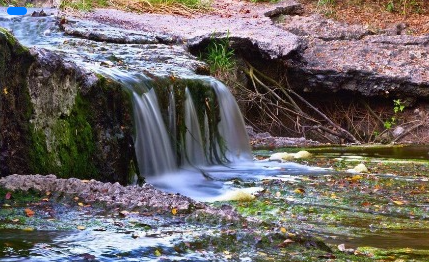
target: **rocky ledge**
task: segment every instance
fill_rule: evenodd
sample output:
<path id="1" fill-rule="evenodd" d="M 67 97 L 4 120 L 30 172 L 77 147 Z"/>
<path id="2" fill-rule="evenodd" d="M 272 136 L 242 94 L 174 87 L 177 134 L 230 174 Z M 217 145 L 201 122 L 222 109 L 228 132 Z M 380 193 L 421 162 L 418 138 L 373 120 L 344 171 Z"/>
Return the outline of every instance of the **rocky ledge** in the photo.
<path id="1" fill-rule="evenodd" d="M 226 205 L 220 208 L 214 208 L 185 196 L 178 194 L 167 193 L 154 188 L 151 184 L 123 186 L 118 183 L 104 183 L 93 179 L 89 180 L 81 180 L 76 178 L 60 179 L 53 175 L 18 175 L 14 174 L 0 179 L 0 187 L 13 191 L 23 191 L 34 190 L 38 192 L 50 192 L 54 195 L 67 195 L 84 199 L 87 204 L 97 203 L 106 206 L 107 209 L 112 208 L 119 208 L 124 210 L 141 212 L 142 213 L 150 211 L 161 215 L 172 214 L 172 210 L 175 209 L 174 214 L 187 214 L 190 221 L 200 221 L 216 223 L 222 223 L 224 222 L 233 223 L 242 221 L 244 219 L 231 207 Z"/>
<path id="2" fill-rule="evenodd" d="M 282 65 L 286 71 L 280 70 L 276 77 L 281 78 L 287 76 L 290 84 L 294 89 L 310 92 L 336 92 L 341 90 L 369 97 L 379 96 L 396 98 L 400 96 L 410 104 L 418 100 L 427 100 L 429 96 L 429 48 L 429 36 L 416 37 L 408 35 L 406 25 L 402 24 L 394 25 L 389 29 L 377 32 L 361 25 L 350 25 L 334 21 L 318 15 L 304 13 L 302 5 L 297 1 L 287 0 L 274 4 L 266 3 L 256 4 L 234 0 L 222 0 L 213 4 L 214 10 L 209 13 L 183 17 L 175 15 L 157 14 L 133 14 L 116 10 L 98 10 L 86 15 L 87 19 L 99 21 L 125 28 L 171 35 L 186 44 L 192 52 L 196 53 L 207 44 L 211 37 L 224 38 L 228 34 L 232 42 L 232 46 L 246 59 L 259 60 L 259 67 L 265 67 L 271 64 Z"/>

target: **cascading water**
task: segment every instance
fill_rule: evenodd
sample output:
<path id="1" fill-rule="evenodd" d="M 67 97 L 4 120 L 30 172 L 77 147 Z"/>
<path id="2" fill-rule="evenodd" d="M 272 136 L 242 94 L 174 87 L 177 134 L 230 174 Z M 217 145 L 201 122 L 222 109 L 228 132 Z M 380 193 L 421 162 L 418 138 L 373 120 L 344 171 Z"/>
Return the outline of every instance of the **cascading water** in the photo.
<path id="1" fill-rule="evenodd" d="M 185 156 L 182 161 L 182 165 L 186 165 L 189 164 L 194 166 L 198 166 L 205 165 L 207 162 L 205 158 L 204 151 L 204 146 L 200 129 L 200 125 L 195 107 L 192 97 L 188 88 L 186 88 L 185 91 L 185 121 L 186 132 L 185 139 L 185 148 L 184 152 Z"/>
<path id="2" fill-rule="evenodd" d="M 241 161 L 252 161 L 252 155 L 249 140 L 242 115 L 234 97 L 226 86 L 218 80 L 211 80 L 211 86 L 216 94 L 219 105 L 220 115 L 219 131 L 226 144 L 227 149 L 226 156 L 228 160 L 232 162 Z"/>
<path id="3" fill-rule="evenodd" d="M 135 146 L 136 154 L 138 161 L 139 170 L 147 176 L 151 175 L 155 175 L 172 172 L 177 169 L 175 158 L 168 134 L 163 121 L 155 92 L 153 89 L 141 95 L 137 94 L 137 92 L 133 92 L 134 120 L 136 132 Z"/>
<path id="4" fill-rule="evenodd" d="M 86 69 L 105 76 L 123 84 L 124 88 L 129 91 L 133 103 L 135 134 L 135 147 L 140 174 L 149 182 L 160 188 L 176 193 L 177 192 L 202 200 L 206 200 L 224 193 L 225 187 L 224 181 L 237 177 L 253 179 L 282 169 L 289 174 L 302 171 L 305 167 L 295 164 L 277 167 L 270 163 L 270 169 L 266 169 L 267 163 L 258 164 L 251 161 L 252 155 L 243 119 L 236 101 L 225 85 L 213 78 L 195 75 L 195 65 L 200 64 L 180 46 L 160 44 L 155 36 L 139 32 L 130 32 L 91 22 L 69 21 L 69 25 L 75 27 L 74 32 L 82 31 L 89 32 L 96 31 L 96 35 L 101 35 L 100 40 L 131 34 L 134 43 L 120 44 L 101 42 L 70 36 L 59 30 L 56 18 L 52 16 L 44 17 L 11 17 L 0 13 L 0 26 L 10 29 L 24 45 L 45 48 L 60 54 L 67 60 L 75 63 Z M 141 72 L 147 72 L 156 77 L 148 78 Z"/>

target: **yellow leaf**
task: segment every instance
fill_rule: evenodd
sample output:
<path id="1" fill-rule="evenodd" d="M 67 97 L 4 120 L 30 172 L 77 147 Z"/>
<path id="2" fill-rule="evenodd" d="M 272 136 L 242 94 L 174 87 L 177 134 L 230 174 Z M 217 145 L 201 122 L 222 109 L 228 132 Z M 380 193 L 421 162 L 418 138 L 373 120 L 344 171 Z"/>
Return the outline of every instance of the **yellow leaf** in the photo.
<path id="1" fill-rule="evenodd" d="M 84 230 L 87 228 L 84 226 L 77 226 L 77 229 L 80 230 Z"/>
<path id="2" fill-rule="evenodd" d="M 46 196 L 48 196 L 52 194 L 50 193 L 52 192 L 48 191 L 46 192 Z"/>
<path id="3" fill-rule="evenodd" d="M 283 227 L 282 226 L 280 230 L 282 233 L 286 233 L 286 229 Z"/>
<path id="4" fill-rule="evenodd" d="M 177 209 L 175 208 L 174 207 L 171 211 L 173 215 L 176 215 L 177 213 Z"/>
<path id="5" fill-rule="evenodd" d="M 351 180 L 351 181 L 356 182 L 363 178 L 363 177 L 359 175 L 356 175 L 352 177 Z"/>
<path id="6" fill-rule="evenodd" d="M 228 251 L 224 251 L 225 256 L 226 255 L 229 255 L 231 253 Z"/>
<path id="7" fill-rule="evenodd" d="M 13 219 L 12 222 L 16 223 L 17 221 L 18 223 L 19 219 Z"/>
<path id="8" fill-rule="evenodd" d="M 404 202 L 400 201 L 393 201 L 393 203 L 395 203 L 397 205 L 404 205 Z"/>
<path id="9" fill-rule="evenodd" d="M 10 207 L 12 205 L 7 204 L 3 204 L 3 207 Z"/>
<path id="10" fill-rule="evenodd" d="M 154 251 L 154 254 L 157 256 L 161 256 L 162 255 L 160 251 L 158 249 Z"/>
<path id="11" fill-rule="evenodd" d="M 85 205 L 81 202 L 79 202 L 78 205 L 79 206 L 83 207 Z"/>
<path id="12" fill-rule="evenodd" d="M 45 202 L 49 202 L 49 198 L 43 198 L 42 201 Z"/>
<path id="13" fill-rule="evenodd" d="M 298 188 L 294 190 L 294 193 L 300 194 L 304 194 L 305 192 L 305 190 L 301 188 Z"/>
<path id="14" fill-rule="evenodd" d="M 89 183 L 91 181 L 89 180 L 81 180 L 82 183 Z"/>
<path id="15" fill-rule="evenodd" d="M 34 228 L 28 227 L 21 229 L 24 231 L 34 231 Z"/>
<path id="16" fill-rule="evenodd" d="M 4 88 L 3 91 L 6 96 L 8 93 L 8 92 L 7 88 Z"/>

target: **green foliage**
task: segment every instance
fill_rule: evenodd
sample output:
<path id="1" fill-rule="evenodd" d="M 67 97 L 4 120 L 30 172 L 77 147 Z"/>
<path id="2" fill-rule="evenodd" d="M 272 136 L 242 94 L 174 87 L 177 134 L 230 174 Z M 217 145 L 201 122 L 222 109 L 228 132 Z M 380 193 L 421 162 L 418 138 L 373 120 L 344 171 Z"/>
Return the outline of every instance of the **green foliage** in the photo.
<path id="1" fill-rule="evenodd" d="M 198 8 L 204 5 L 203 4 L 201 1 L 202 0 L 147 0 L 146 2 L 150 3 L 152 5 L 170 5 L 179 4 L 183 5 L 187 7 L 194 8 Z"/>
<path id="2" fill-rule="evenodd" d="M 90 11 L 93 7 L 91 0 L 62 0 L 60 5 L 60 9 L 70 8 L 82 11 Z"/>
<path id="3" fill-rule="evenodd" d="M 393 2 L 394 1 L 390 1 L 386 6 L 386 11 L 391 12 L 391 13 L 394 12 L 395 8 L 395 6 Z"/>
<path id="4" fill-rule="evenodd" d="M 385 128 L 388 129 L 389 129 L 395 125 L 396 125 L 397 115 L 399 113 L 404 111 L 405 106 L 400 99 L 395 99 L 397 100 L 393 100 L 394 104 L 393 110 L 394 112 L 394 116 L 393 116 L 388 119 L 383 123 Z"/>
<path id="5" fill-rule="evenodd" d="M 335 16 L 335 12 L 336 0 L 318 0 L 317 5 L 318 10 L 328 17 L 332 17 Z"/>
<path id="6" fill-rule="evenodd" d="M 233 58 L 234 56 L 234 50 L 230 46 L 229 31 L 226 38 L 220 39 L 216 39 L 214 35 L 212 35 L 209 45 L 207 46 L 205 54 L 202 55 L 203 59 L 210 65 L 210 73 L 215 74 L 219 72 L 225 72 L 231 70 L 235 66 L 235 62 Z"/>

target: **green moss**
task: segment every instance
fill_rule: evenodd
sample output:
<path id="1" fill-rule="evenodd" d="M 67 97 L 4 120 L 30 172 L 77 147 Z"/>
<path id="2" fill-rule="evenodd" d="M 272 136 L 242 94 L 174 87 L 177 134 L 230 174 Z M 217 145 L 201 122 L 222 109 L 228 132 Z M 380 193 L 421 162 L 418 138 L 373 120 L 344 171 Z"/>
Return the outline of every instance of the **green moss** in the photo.
<path id="1" fill-rule="evenodd" d="M 32 170 L 44 174 L 53 173 L 60 177 L 69 178 L 67 177 L 88 178 L 97 178 L 97 171 L 92 160 L 95 149 L 95 142 L 93 136 L 93 131 L 87 119 L 89 115 L 88 108 L 88 104 L 84 101 L 80 95 L 77 95 L 74 106 L 70 115 L 58 120 L 53 126 L 49 135 L 52 136 L 49 140 L 46 139 L 46 135 L 40 130 L 33 130 L 32 136 L 33 146 L 32 154 L 33 166 Z M 46 140 L 51 142 L 48 146 Z"/>
<path id="2" fill-rule="evenodd" d="M 16 54 L 28 53 L 29 52 L 28 48 L 25 47 L 20 44 L 19 43 L 17 39 L 7 30 L 3 28 L 0 27 L 0 37 L 4 37 L 9 45 Z"/>

